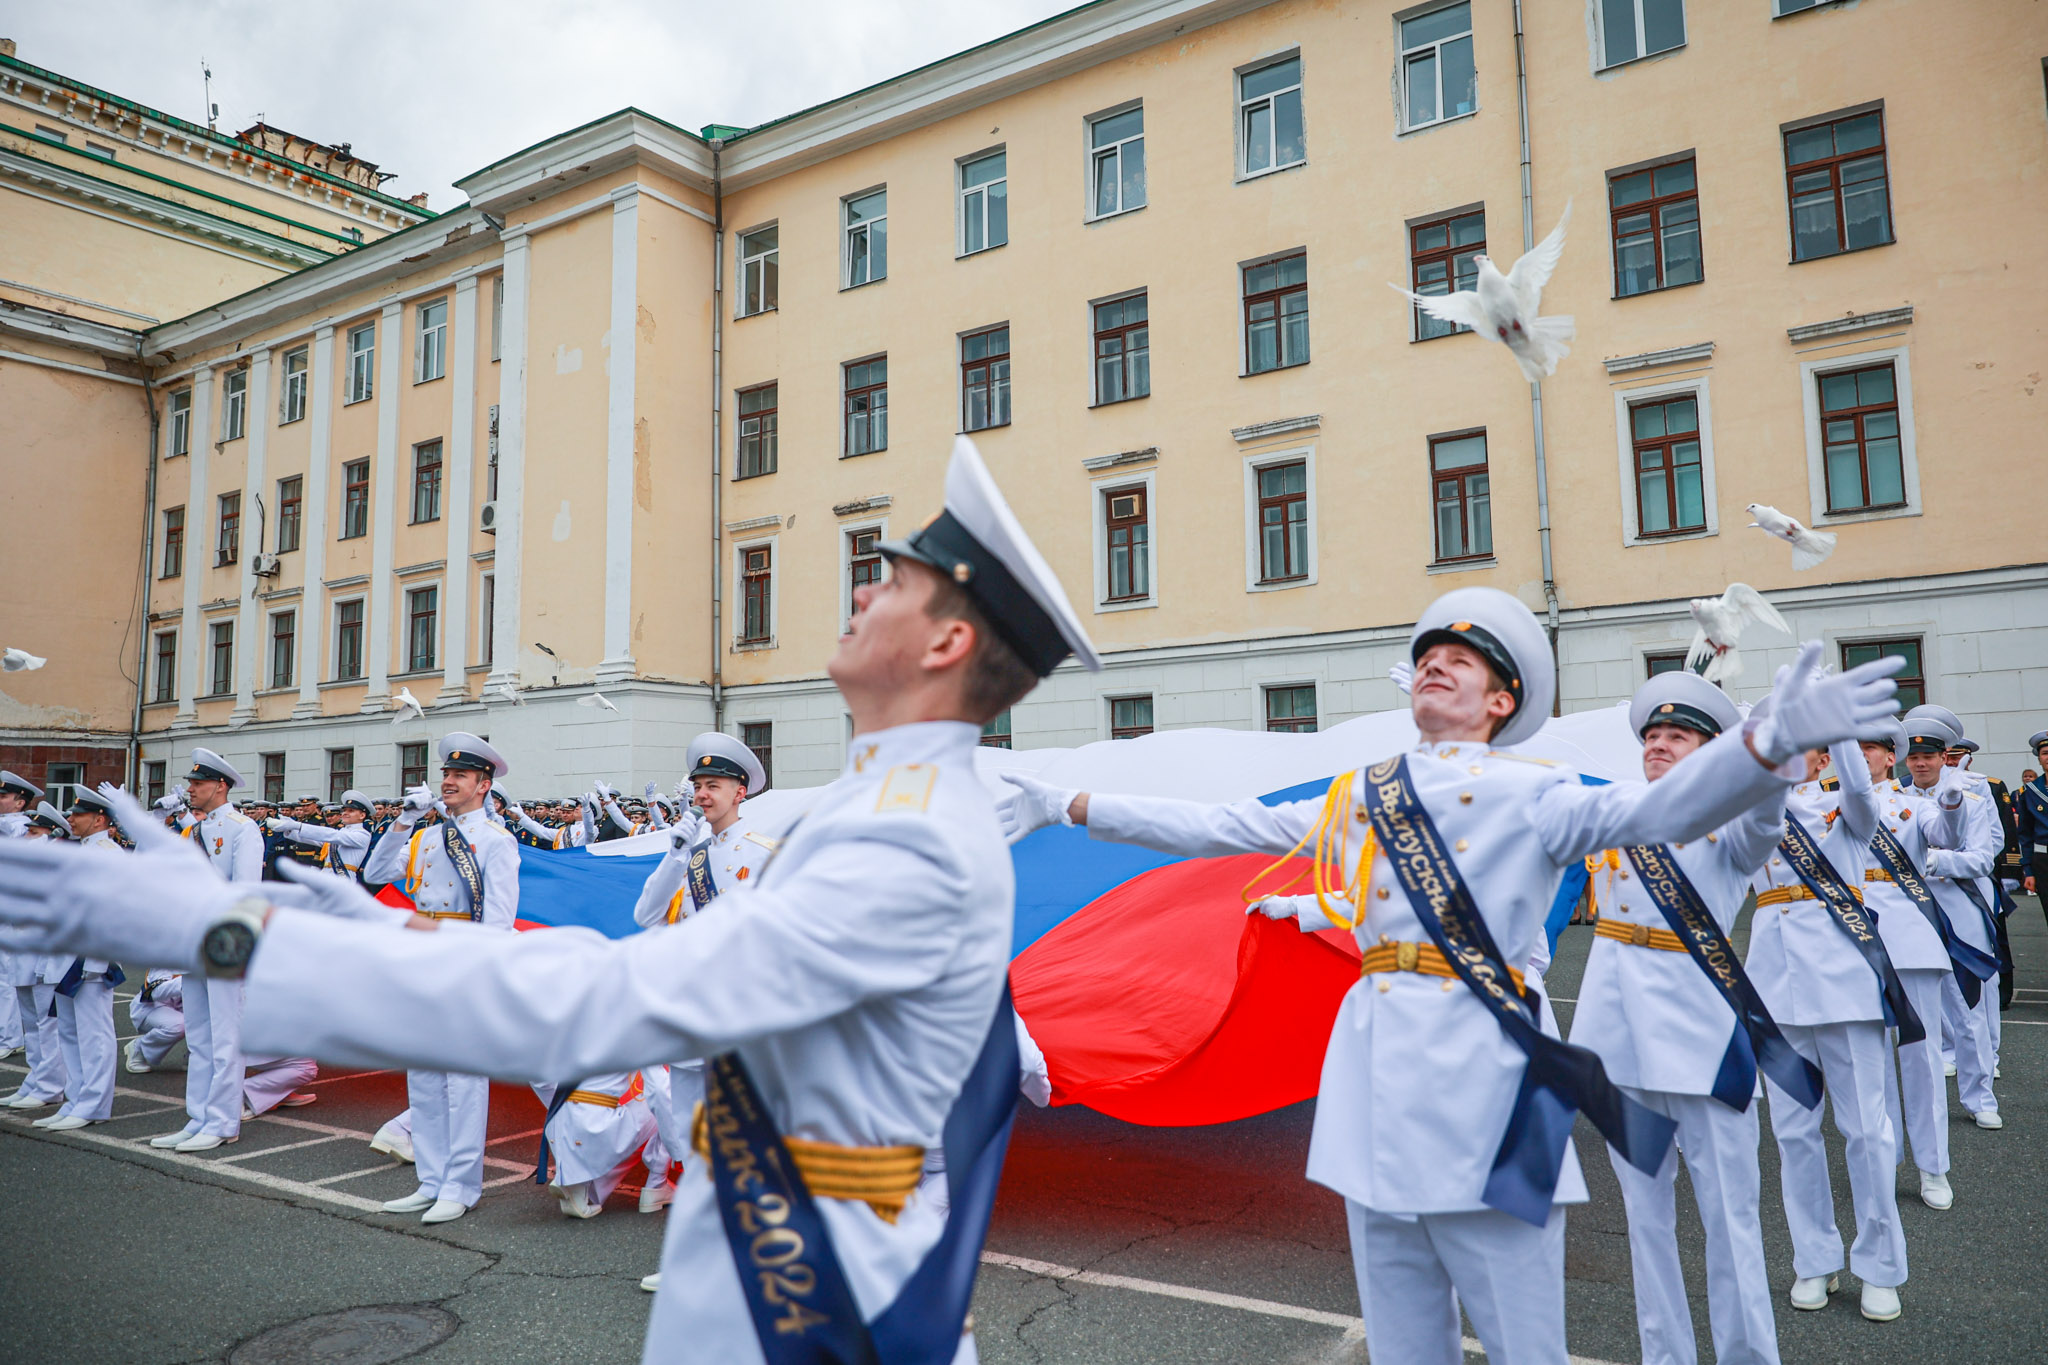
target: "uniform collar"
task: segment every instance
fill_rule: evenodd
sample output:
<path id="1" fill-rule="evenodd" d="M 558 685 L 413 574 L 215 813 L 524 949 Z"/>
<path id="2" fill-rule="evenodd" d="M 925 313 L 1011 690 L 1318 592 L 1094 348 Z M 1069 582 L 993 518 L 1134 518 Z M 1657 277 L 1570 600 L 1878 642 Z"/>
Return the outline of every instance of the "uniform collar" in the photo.
<path id="1" fill-rule="evenodd" d="M 744 814 L 736 814 L 733 820 L 724 831 L 713 835 L 713 842 L 722 845 L 737 839 L 747 829 L 747 821 Z"/>
<path id="2" fill-rule="evenodd" d="M 1424 741 L 1416 745 L 1416 753 L 1451 761 L 1480 756 L 1489 751 L 1489 744 L 1479 741 L 1468 741 L 1433 743 Z"/>
<path id="3" fill-rule="evenodd" d="M 903 725 L 856 736 L 851 742 L 842 776 L 877 775 L 895 766 L 933 762 L 960 762 L 971 758 L 971 751 L 979 742 L 981 727 L 961 721 L 930 721 Z"/>
<path id="4" fill-rule="evenodd" d="M 80 842 L 88 845 L 109 844 L 118 846 L 110 831 L 103 830 L 88 836 Z"/>

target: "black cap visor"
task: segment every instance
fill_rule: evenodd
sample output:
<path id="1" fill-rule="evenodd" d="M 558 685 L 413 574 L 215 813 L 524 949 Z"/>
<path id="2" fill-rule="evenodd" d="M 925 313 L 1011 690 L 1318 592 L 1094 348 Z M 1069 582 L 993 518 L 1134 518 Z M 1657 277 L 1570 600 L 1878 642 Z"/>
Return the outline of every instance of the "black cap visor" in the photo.
<path id="1" fill-rule="evenodd" d="M 1037 676 L 1044 677 L 1072 652 L 1057 624 L 1007 568 L 964 528 L 949 510 L 905 540 L 882 545 L 882 552 L 892 560 L 902 558 L 921 563 L 960 585 L 983 608 L 993 627 Z"/>
<path id="2" fill-rule="evenodd" d="M 1418 664 L 1431 647 L 1446 643 L 1463 645 L 1472 649 L 1480 655 L 1513 695 L 1514 708 L 1506 719 L 1512 719 L 1521 709 L 1526 696 L 1519 670 L 1510 654 L 1497 638 L 1478 626 L 1467 622 L 1459 622 L 1450 627 L 1427 631 L 1417 638 L 1412 650 L 1411 663 Z"/>
<path id="3" fill-rule="evenodd" d="M 1658 706 L 1645 721 L 1641 734 L 1646 735 L 1649 730 L 1662 724 L 1693 730 L 1710 739 L 1717 737 L 1722 733 L 1722 726 L 1704 711 L 1680 702 L 1667 702 Z"/>

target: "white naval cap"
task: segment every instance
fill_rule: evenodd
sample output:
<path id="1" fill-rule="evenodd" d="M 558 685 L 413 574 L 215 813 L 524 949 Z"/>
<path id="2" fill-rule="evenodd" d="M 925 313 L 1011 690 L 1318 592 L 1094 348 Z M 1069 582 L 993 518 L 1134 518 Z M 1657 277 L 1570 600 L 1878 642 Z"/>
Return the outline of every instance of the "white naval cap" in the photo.
<path id="1" fill-rule="evenodd" d="M 1902 754 L 1906 746 L 1904 722 L 1898 717 L 1888 717 L 1873 722 L 1860 729 L 1855 737 L 1859 743 L 1876 743 L 1889 749 L 1897 756 Z"/>
<path id="2" fill-rule="evenodd" d="M 486 772 L 495 779 L 503 777 L 509 770 L 509 765 L 496 750 L 480 737 L 469 732 L 452 732 L 438 743 L 438 756 L 443 770 L 466 770 Z"/>
<path id="3" fill-rule="evenodd" d="M 40 825 L 49 830 L 58 837 L 67 838 L 72 837 L 69 824 L 64 814 L 48 801 L 41 801 L 30 818 L 33 823 Z"/>
<path id="4" fill-rule="evenodd" d="M 1980 751 L 1980 745 L 1974 740 L 1965 737 L 1959 739 L 1951 748 L 1951 752 L 1959 751 L 1968 754 L 1974 754 Z"/>
<path id="5" fill-rule="evenodd" d="M 1938 713 L 1941 709 L 1922 706 L 1907 712 L 1902 721 L 1902 728 L 1907 740 L 1909 753 L 1924 754 L 1943 754 L 1962 738 L 1960 730 Z"/>
<path id="6" fill-rule="evenodd" d="M 946 475 L 944 507 L 939 516 L 906 539 L 882 545 L 884 555 L 923 563 L 962 586 L 986 612 L 991 624 L 1038 676 L 1046 676 L 1071 652 L 1088 672 L 1101 671 L 1102 663 L 1058 579 L 1025 532 L 969 439 L 957 436 Z"/>
<path id="7" fill-rule="evenodd" d="M 1511 594 L 1490 587 L 1465 587 L 1444 594 L 1428 607 L 1411 632 L 1409 651 L 1412 664 L 1438 643 L 1460 643 L 1476 650 L 1502 678 L 1516 698 L 1516 708 L 1496 732 L 1491 743 L 1505 748 L 1532 737 L 1549 717 L 1555 694 L 1555 666 L 1544 630 L 1528 607 Z"/>
<path id="8" fill-rule="evenodd" d="M 752 750 L 736 738 L 714 731 L 698 735 L 690 744 L 687 755 L 687 777 L 729 777 L 743 782 L 749 795 L 754 795 L 766 788 L 767 780 L 765 770 Z"/>
<path id="9" fill-rule="evenodd" d="M 195 747 L 192 753 L 193 769 L 187 776 L 188 780 L 218 780 L 226 782 L 230 790 L 241 788 L 246 785 L 244 777 L 229 762 L 213 751 L 202 747 Z"/>
<path id="10" fill-rule="evenodd" d="M 2038 756 L 2041 750 L 2048 747 L 2048 729 L 2031 735 L 2028 741 L 2028 751 Z"/>
<path id="11" fill-rule="evenodd" d="M 1958 716 L 1951 709 L 1932 703 L 1923 703 L 1904 713 L 1909 729 L 1921 718 L 1931 718 L 1942 723 L 1952 730 L 1957 741 L 1963 740 L 1967 730 Z"/>
<path id="12" fill-rule="evenodd" d="M 374 813 L 373 803 L 365 794 L 355 789 L 348 789 L 344 793 L 337 809 L 353 806 L 360 810 L 366 815 Z"/>
<path id="13" fill-rule="evenodd" d="M 1688 669 L 1665 672 L 1648 680 L 1636 691 L 1630 707 L 1630 727 L 1639 736 L 1653 725 L 1671 725 L 1691 729 L 1711 739 L 1736 725 L 1741 717 L 1735 705 L 1721 689 Z"/>
<path id="14" fill-rule="evenodd" d="M 115 812 L 110 802 L 95 791 L 81 786 L 76 790 L 68 814 L 90 813 L 104 815 L 112 822 L 115 818 Z"/>
<path id="15" fill-rule="evenodd" d="M 11 771 L 0 769 L 0 790 L 12 791 L 21 796 L 27 801 L 39 801 L 44 795 L 44 789 Z"/>

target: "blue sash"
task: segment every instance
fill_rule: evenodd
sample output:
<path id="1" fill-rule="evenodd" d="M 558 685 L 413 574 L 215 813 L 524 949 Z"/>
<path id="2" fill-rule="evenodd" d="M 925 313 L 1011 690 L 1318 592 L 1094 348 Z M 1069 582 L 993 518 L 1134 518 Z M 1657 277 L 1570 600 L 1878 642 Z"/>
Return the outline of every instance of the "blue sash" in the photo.
<path id="1" fill-rule="evenodd" d="M 709 872 L 708 862 L 709 848 L 707 844 L 693 848 L 688 859 L 686 869 L 686 882 L 695 910 L 702 911 L 720 893 Z"/>
<path id="2" fill-rule="evenodd" d="M 1887 826 L 1880 822 L 1871 844 L 1872 849 L 1897 886 L 1911 899 L 1922 914 L 1932 924 L 1951 963 L 1958 989 L 1971 1007 L 1975 1007 L 1981 995 L 1982 982 L 1996 976 L 2000 967 L 1996 958 L 1957 936 L 1947 914 L 1933 895 L 1906 850 Z"/>
<path id="3" fill-rule="evenodd" d="M 539 1142 L 537 1167 L 534 1176 L 534 1184 L 547 1185 L 550 1163 L 550 1146 L 546 1131 L 547 1127 L 567 1103 L 569 1096 L 575 1088 L 573 1084 L 563 1083 L 557 1085 L 547 1106 Z"/>
<path id="4" fill-rule="evenodd" d="M 1641 876 L 1642 886 L 1692 958 L 1735 1013 L 1737 1022 L 1710 1093 L 1736 1112 L 1746 1111 L 1753 1097 L 1758 1064 L 1777 1085 L 1806 1108 L 1816 1108 L 1823 1094 L 1822 1073 L 1786 1041 L 1707 905 L 1667 845 L 1629 847 L 1626 852 Z"/>
<path id="5" fill-rule="evenodd" d="M 1670 1148 L 1676 1124 L 1623 1095 L 1608 1079 L 1599 1055 L 1550 1037 L 1540 1027 L 1540 999 L 1531 989 L 1517 987 L 1448 849 L 1414 789 L 1405 756 L 1370 767 L 1363 801 L 1382 850 L 1389 860 L 1418 920 L 1460 979 L 1493 1014 L 1502 1031 L 1528 1056 L 1525 1074 L 1482 1196 L 1484 1203 L 1542 1228 L 1547 1221 L 1575 1113 L 1582 1111 L 1622 1157 L 1647 1174 L 1657 1172 Z"/>
<path id="6" fill-rule="evenodd" d="M 69 998 L 74 997 L 82 985 L 86 960 L 82 956 L 75 959 L 55 987 L 55 993 Z M 118 963 L 109 963 L 103 977 L 110 988 L 122 984 L 127 978 Z"/>
<path id="7" fill-rule="evenodd" d="M 1841 877 L 1802 823 L 1789 810 L 1785 817 L 1786 834 L 1778 849 L 1819 903 L 1824 906 L 1878 978 L 1885 1024 L 1898 1030 L 1898 1042 L 1903 1045 L 1921 1042 L 1927 1037 L 1924 1025 L 1914 1010 L 1878 933 L 1876 920 Z"/>
<path id="8" fill-rule="evenodd" d="M 480 922 L 484 913 L 484 880 L 473 849 L 457 828 L 454 820 L 445 818 L 442 822 L 444 850 L 456 875 L 469 895 L 468 918 L 473 922 Z"/>

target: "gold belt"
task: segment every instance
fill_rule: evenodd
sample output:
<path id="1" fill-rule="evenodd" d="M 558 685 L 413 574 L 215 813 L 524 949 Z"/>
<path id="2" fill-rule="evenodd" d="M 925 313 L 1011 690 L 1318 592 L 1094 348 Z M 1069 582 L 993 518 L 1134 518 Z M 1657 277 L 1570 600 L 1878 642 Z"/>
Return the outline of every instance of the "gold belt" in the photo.
<path id="1" fill-rule="evenodd" d="M 1883 868 L 1871 868 L 1865 870 L 1864 877 L 1865 882 L 1877 882 L 1894 883 L 1895 879 L 1891 871 Z"/>
<path id="2" fill-rule="evenodd" d="M 782 1141 L 813 1197 L 865 1201 L 885 1222 L 894 1224 L 922 1176 L 926 1149 L 916 1145 L 857 1147 L 784 1136 Z M 694 1150 L 709 1162 L 710 1148 L 704 1105 L 700 1102 L 694 1108 L 690 1137 Z"/>
<path id="3" fill-rule="evenodd" d="M 469 920 L 472 916 L 466 911 L 422 911 L 415 909 L 414 913 L 422 917 L 434 920 Z"/>
<path id="4" fill-rule="evenodd" d="M 1757 897 L 1757 905 L 1762 906 L 1781 905 L 1790 902 L 1815 899 L 1813 892 L 1803 884 L 1793 886 L 1772 888 L 1759 893 Z M 1862 898 L 1861 890 L 1852 886 L 1850 889 L 1852 896 L 1860 902 Z"/>
<path id="5" fill-rule="evenodd" d="M 1456 971 L 1434 944 L 1387 940 L 1365 950 L 1360 967 L 1360 977 L 1389 972 L 1408 972 L 1449 979 L 1457 978 Z M 1518 991 L 1523 987 L 1523 972 L 1510 966 L 1509 973 Z"/>
<path id="6" fill-rule="evenodd" d="M 574 1090 L 567 1097 L 567 1102 L 587 1104 L 612 1109 L 618 1109 L 623 1102 L 622 1097 L 586 1090 Z"/>
<path id="7" fill-rule="evenodd" d="M 1682 953 L 1688 951 L 1679 936 L 1670 930 L 1603 917 L 1594 924 L 1596 936 L 1635 946 Z"/>

